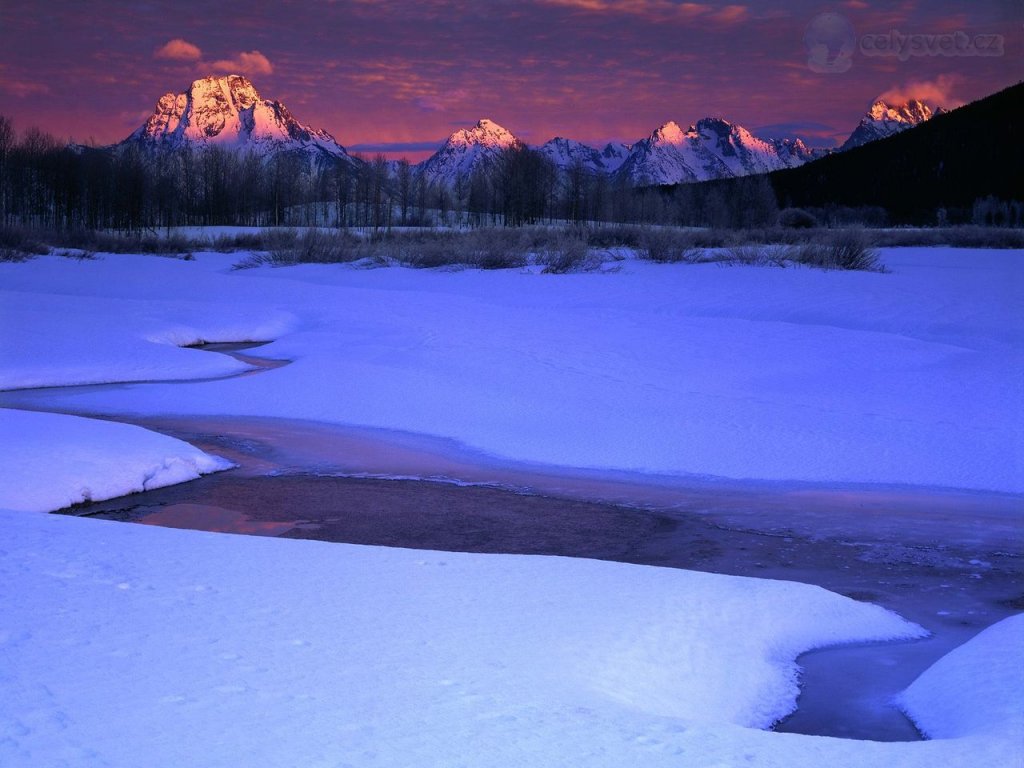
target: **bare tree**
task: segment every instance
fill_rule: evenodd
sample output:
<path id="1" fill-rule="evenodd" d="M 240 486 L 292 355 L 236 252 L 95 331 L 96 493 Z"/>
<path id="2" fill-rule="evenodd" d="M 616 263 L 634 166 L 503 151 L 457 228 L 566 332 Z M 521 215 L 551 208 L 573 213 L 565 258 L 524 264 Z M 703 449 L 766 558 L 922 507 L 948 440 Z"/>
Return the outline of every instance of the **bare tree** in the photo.
<path id="1" fill-rule="evenodd" d="M 0 225 L 8 225 L 8 199 L 10 194 L 9 157 L 15 141 L 15 136 L 12 123 L 6 116 L 0 115 Z"/>
<path id="2" fill-rule="evenodd" d="M 411 165 L 407 159 L 403 158 L 397 164 L 396 178 L 398 190 L 398 197 L 400 209 L 401 225 L 404 226 L 408 224 L 408 216 L 412 202 L 413 189 Z"/>
<path id="3" fill-rule="evenodd" d="M 556 182 L 556 170 L 549 158 L 537 151 L 521 146 L 514 146 L 502 151 L 496 161 L 492 177 L 495 189 L 498 193 L 501 209 L 506 226 L 518 226 L 539 221 L 548 214 Z"/>

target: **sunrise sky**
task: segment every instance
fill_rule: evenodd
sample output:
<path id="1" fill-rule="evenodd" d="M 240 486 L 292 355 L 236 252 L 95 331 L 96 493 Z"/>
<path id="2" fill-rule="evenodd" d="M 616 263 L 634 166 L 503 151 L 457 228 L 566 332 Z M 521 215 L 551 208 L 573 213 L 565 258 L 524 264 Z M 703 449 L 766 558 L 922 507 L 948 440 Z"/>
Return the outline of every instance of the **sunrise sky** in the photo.
<path id="1" fill-rule="evenodd" d="M 636 141 L 669 119 L 687 125 L 707 115 L 722 116 L 765 136 L 799 135 L 817 145 L 830 145 L 847 136 L 871 102 L 880 95 L 920 95 L 947 107 L 975 99 L 1024 79 L 1024 4 L 1019 0 L 933 0 L 817 2 L 677 2 L 673 0 L 502 0 L 402 2 L 398 0 L 251 0 L 247 2 L 0 0 L 0 112 L 13 120 L 17 131 L 36 125 L 60 137 L 103 144 L 121 140 L 142 123 L 163 93 L 184 91 L 193 79 L 209 74 L 245 73 L 264 97 L 282 101 L 301 122 L 329 130 L 349 150 L 421 159 L 455 129 L 489 116 L 532 144 L 560 135 L 598 144 L 611 140 Z M 907 35 L 904 51 L 892 50 Z"/>

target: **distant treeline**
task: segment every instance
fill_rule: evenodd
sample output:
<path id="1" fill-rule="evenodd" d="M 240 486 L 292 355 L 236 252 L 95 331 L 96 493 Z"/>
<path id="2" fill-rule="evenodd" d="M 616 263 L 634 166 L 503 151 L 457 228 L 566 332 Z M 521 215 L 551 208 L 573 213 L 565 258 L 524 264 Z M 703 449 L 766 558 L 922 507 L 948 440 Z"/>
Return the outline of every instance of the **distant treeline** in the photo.
<path id="1" fill-rule="evenodd" d="M 268 158 L 216 147 L 155 153 L 130 143 L 114 149 L 67 147 L 34 127 L 17 136 L 10 121 L 0 115 L 0 225 L 63 230 L 117 230 L 130 232 L 190 225 L 297 226 L 309 224 L 381 228 L 442 225 L 507 226 L 553 222 L 649 223 L 726 228 L 789 226 L 981 224 L 1024 227 L 1024 126 L 1017 116 L 1024 114 L 1024 85 L 1017 85 L 892 137 L 791 169 L 770 174 L 660 188 L 633 188 L 626 179 L 588 172 L 582 165 L 560 170 L 543 153 L 521 146 L 505 150 L 493 161 L 449 185 L 431 184 L 405 161 L 393 165 L 382 158 L 351 162 L 316 160 L 300 153 L 281 152 Z"/>
<path id="2" fill-rule="evenodd" d="M 581 165 L 563 172 L 539 151 L 523 147 L 509 148 L 470 175 L 456 178 L 451 185 L 431 184 L 406 162 L 388 163 L 382 157 L 356 162 L 323 161 L 298 153 L 281 152 L 268 158 L 218 147 L 156 152 L 129 143 L 112 150 L 65 146 L 34 127 L 17 138 L 9 120 L 0 115 L 0 223 L 53 230 L 104 229 L 131 231 L 193 225 L 294 226 L 308 224 L 386 229 L 395 226 L 427 226 L 450 223 L 473 226 L 515 226 L 548 222 L 706 223 L 717 226 L 771 224 L 777 212 L 771 189 L 763 179 L 743 183 L 733 199 L 725 200 L 714 191 L 705 199 L 688 193 L 668 196 L 658 189 L 635 190 L 626 180 L 588 173 Z"/>

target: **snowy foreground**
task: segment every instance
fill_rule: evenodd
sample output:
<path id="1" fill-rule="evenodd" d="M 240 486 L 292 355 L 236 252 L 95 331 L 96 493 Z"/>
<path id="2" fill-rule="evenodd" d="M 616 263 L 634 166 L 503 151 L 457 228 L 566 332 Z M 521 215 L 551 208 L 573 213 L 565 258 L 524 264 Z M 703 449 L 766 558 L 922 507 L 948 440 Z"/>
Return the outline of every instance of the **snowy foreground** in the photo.
<path id="1" fill-rule="evenodd" d="M 793 658 L 806 647 L 858 639 L 914 637 L 920 630 L 876 606 L 853 601 L 812 586 L 603 562 L 547 557 L 466 555 L 203 533 L 22 513 L 0 513 L 4 536 L 0 561 L 0 659 L 0 764 L 7 766 L 507 766 L 511 765 L 664 766 L 1013 766 L 1023 733 L 1019 694 L 1024 682 L 1018 657 L 1024 619 L 1006 620 L 956 651 L 917 681 L 906 697 L 909 710 L 938 740 L 894 745 L 756 731 L 792 708 L 796 692 Z"/>
<path id="2" fill-rule="evenodd" d="M 95 499 L 187 479 L 224 465 L 186 444 L 134 427 L 76 417 L 0 410 L 0 435 L 6 448 L 0 495 L 0 766 L 551 766 L 1016 766 L 1024 743 L 1024 618 L 1006 619 L 938 662 L 904 693 L 901 704 L 933 741 L 892 745 L 759 731 L 795 706 L 795 656 L 812 647 L 862 640 L 918 637 L 921 629 L 884 610 L 806 585 L 562 558 L 454 554 L 200 533 L 33 514 L 89 497 Z M 127 255 L 80 263 L 53 258 L 0 266 L 0 388 L 142 380 L 163 382 L 53 394 L 46 402 L 82 413 L 265 415 L 364 425 L 449 437 L 496 457 L 561 465 L 775 480 L 905 483 L 1019 492 L 1024 488 L 1021 470 L 1022 266 L 1019 253 L 907 248 L 885 254 L 892 274 L 848 274 L 793 270 L 627 264 L 620 273 L 561 276 L 316 267 L 231 272 L 236 256 L 201 254 L 196 262 Z M 273 339 L 259 354 L 294 362 L 257 375 L 210 381 L 248 366 L 182 343 Z"/>

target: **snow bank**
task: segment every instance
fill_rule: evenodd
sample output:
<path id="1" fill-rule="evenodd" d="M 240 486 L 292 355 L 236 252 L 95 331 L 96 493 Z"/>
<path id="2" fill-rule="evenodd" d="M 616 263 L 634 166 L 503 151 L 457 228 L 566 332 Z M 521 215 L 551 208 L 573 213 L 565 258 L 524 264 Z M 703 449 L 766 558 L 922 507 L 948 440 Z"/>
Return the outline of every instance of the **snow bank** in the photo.
<path id="1" fill-rule="evenodd" d="M 731 754 L 764 735 L 777 737 L 763 764 L 775 765 L 803 742 L 752 730 L 786 714 L 795 705 L 794 656 L 812 646 L 859 639 L 916 637 L 922 630 L 885 610 L 806 585 L 565 558 L 469 555 L 212 534 L 50 516 L 0 512 L 3 552 L 0 561 L 0 641 L 4 657 L 0 686 L 0 765 L 188 765 L 307 766 L 330 765 L 675 765 L 694 738 Z M 719 742 L 714 733 L 738 733 Z"/>
<path id="2" fill-rule="evenodd" d="M 919 743 L 879 743 L 773 733 L 756 729 L 793 708 L 795 655 L 811 647 L 845 641 L 916 636 L 921 630 L 890 613 L 810 586 L 614 563 L 547 557 L 444 553 L 217 534 L 0 511 L 0 659 L 0 764 L 47 768 L 65 765 L 168 768 L 184 765 L 309 766 L 551 766 L 757 766 L 764 768 L 974 767 L 1011 768 L 1019 764 L 1020 643 L 1020 619 L 997 625 L 934 666 L 906 694 L 911 713 L 944 737 Z"/>
<path id="3" fill-rule="evenodd" d="M 90 270 L 88 265 L 108 262 L 76 262 L 56 257 L 42 259 L 38 271 L 5 271 L 0 287 L 0 389 L 143 381 L 200 379 L 244 372 L 250 367 L 228 357 L 180 347 L 215 341 L 258 341 L 276 338 L 289 330 L 295 318 L 289 313 L 264 307 L 256 313 L 249 306 L 207 295 L 194 301 L 190 281 L 207 277 L 180 268 L 191 262 L 155 257 L 130 256 L 125 260 L 107 257 L 120 265 L 117 270 Z"/>
<path id="4" fill-rule="evenodd" d="M 901 698 L 901 704 L 923 733 L 935 739 L 953 739 L 972 735 L 1007 734 L 1014 738 L 1024 759 L 1024 613 L 1007 619 L 985 630 L 969 642 L 940 659 L 905 691 Z"/>
<path id="5" fill-rule="evenodd" d="M 295 362 L 269 373 L 219 382 L 150 385 L 54 396 L 46 401 L 78 412 L 282 416 L 448 437 L 500 458 L 569 466 L 761 479 L 930 485 L 1019 492 L 1023 489 L 1024 421 L 1020 372 L 1024 365 L 1024 317 L 1017 307 L 1024 288 L 1024 263 L 1017 252 L 922 248 L 884 251 L 891 274 L 626 262 L 619 273 L 552 276 L 513 271 L 459 273 L 322 265 L 230 271 L 240 255 L 198 254 L 197 261 L 118 255 L 79 264 L 51 257 L 0 266 L 1 387 L 112 380 L 203 378 L 245 368 L 227 357 L 172 346 L 198 340 L 278 339 L 258 353 Z"/>
<path id="6" fill-rule="evenodd" d="M 0 409 L 0 442 L 4 447 L 4 459 L 0 466 L 0 509 L 46 512 L 89 500 L 100 500 L 195 479 L 202 474 L 226 469 L 233 465 L 225 460 L 207 454 L 181 441 L 134 426 L 71 416 Z"/>

